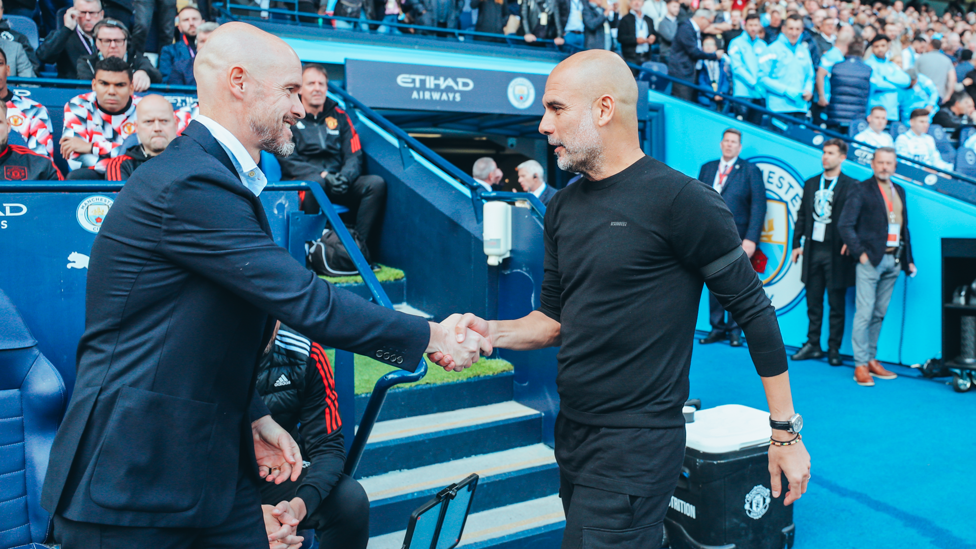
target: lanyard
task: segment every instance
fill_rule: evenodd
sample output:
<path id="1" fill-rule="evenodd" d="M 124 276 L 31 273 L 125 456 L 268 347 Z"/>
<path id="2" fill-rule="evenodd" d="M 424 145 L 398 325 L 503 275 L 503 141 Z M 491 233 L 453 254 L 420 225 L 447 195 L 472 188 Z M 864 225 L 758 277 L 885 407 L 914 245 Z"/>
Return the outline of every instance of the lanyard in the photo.
<path id="1" fill-rule="evenodd" d="M 819 188 L 822 192 L 824 190 L 825 174 L 822 174 L 820 180 Z M 832 192 L 837 183 L 839 176 L 834 178 L 833 182 L 830 185 L 827 190 Z"/>
<path id="2" fill-rule="evenodd" d="M 730 173 L 735 163 L 729 163 L 727 169 L 723 172 L 719 172 L 719 185 L 724 185 L 725 180 Z"/>
<path id="3" fill-rule="evenodd" d="M 89 55 L 94 53 L 85 35 L 81 29 L 79 22 L 75 28 L 76 33 L 86 49 Z"/>
<path id="4" fill-rule="evenodd" d="M 878 185 L 882 195 L 887 207 L 889 214 L 889 222 L 894 223 L 895 219 L 893 203 L 892 200 L 886 192 L 882 184 L 880 182 Z M 893 192 L 893 187 L 890 191 Z"/>
<path id="5" fill-rule="evenodd" d="M 191 56 L 191 59 L 194 59 L 195 57 L 196 52 L 194 50 L 189 44 L 185 34 L 182 37 L 182 38 Z"/>

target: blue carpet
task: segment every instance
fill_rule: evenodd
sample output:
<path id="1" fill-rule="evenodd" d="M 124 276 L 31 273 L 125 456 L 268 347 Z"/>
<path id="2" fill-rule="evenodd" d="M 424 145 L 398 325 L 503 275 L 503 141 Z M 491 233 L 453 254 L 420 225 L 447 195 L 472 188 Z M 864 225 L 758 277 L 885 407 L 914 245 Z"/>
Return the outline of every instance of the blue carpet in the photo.
<path id="1" fill-rule="evenodd" d="M 796 549 L 871 548 L 926 548 L 953 549 L 976 548 L 976 435 L 972 419 L 976 417 L 976 390 L 961 395 L 954 392 L 944 379 L 926 380 L 907 367 L 889 366 L 900 378 L 891 381 L 877 380 L 874 388 L 859 387 L 853 380 L 853 366 L 831 367 L 823 361 L 790 362 L 790 373 L 795 407 L 805 418 L 804 441 L 812 457 L 812 477 L 807 493 L 795 505 Z M 705 346 L 696 344 L 691 372 L 691 398 L 701 398 L 704 408 L 735 403 L 767 410 L 765 396 L 747 350 L 719 344 Z"/>

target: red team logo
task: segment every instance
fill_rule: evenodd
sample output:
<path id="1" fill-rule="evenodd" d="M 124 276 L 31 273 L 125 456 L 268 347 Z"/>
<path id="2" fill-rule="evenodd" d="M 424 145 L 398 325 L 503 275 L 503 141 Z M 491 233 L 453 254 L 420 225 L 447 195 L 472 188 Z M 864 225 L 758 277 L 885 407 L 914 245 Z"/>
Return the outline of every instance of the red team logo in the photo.
<path id="1" fill-rule="evenodd" d="M 9 117 L 8 122 L 11 126 L 15 127 L 19 127 L 23 125 L 25 121 L 23 117 L 18 115 L 14 115 Z"/>
<path id="2" fill-rule="evenodd" d="M 135 124 L 131 122 L 126 122 L 121 129 L 121 133 L 124 135 L 130 135 L 135 133 L 136 129 Z"/>
<path id="3" fill-rule="evenodd" d="M 27 171 L 26 167 L 22 166 L 4 166 L 4 175 L 6 180 L 27 180 Z"/>
<path id="4" fill-rule="evenodd" d="M 338 122 L 336 118 L 332 117 L 327 117 L 325 120 L 326 125 L 330 130 L 334 130 L 338 127 Z"/>

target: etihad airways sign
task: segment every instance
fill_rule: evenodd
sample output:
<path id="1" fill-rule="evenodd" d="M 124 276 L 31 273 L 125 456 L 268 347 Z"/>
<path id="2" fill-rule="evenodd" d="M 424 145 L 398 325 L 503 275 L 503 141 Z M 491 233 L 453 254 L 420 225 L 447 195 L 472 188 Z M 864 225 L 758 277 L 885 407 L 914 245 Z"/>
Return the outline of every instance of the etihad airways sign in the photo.
<path id="1" fill-rule="evenodd" d="M 541 102 L 547 76 L 497 71 L 352 60 L 347 60 L 345 74 L 346 90 L 369 107 L 437 111 L 467 112 L 493 114 L 542 115 L 544 111 Z"/>

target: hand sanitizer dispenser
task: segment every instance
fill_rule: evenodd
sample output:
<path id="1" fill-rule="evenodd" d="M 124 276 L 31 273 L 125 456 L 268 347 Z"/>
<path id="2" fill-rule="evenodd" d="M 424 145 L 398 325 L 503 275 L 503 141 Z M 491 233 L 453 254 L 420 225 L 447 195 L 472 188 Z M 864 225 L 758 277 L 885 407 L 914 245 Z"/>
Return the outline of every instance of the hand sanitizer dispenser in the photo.
<path id="1" fill-rule="evenodd" d="M 489 201 L 484 204 L 483 213 L 483 240 L 484 252 L 488 257 L 488 265 L 497 267 L 503 259 L 510 257 L 511 245 L 511 205 L 500 201 Z"/>

